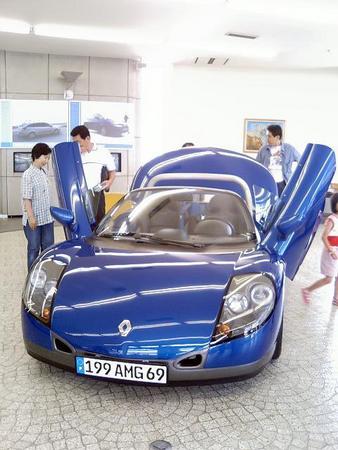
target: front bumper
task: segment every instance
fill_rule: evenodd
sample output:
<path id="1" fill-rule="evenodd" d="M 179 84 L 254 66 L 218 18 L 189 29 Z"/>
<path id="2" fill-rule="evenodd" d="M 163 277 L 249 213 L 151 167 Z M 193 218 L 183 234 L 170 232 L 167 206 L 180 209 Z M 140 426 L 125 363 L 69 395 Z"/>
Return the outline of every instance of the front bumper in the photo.
<path id="1" fill-rule="evenodd" d="M 124 362 L 138 363 L 147 362 L 166 364 L 168 368 L 168 382 L 181 382 L 245 378 L 256 375 L 271 359 L 275 349 L 276 340 L 273 335 L 272 329 L 280 328 L 278 323 L 271 323 L 245 342 L 238 339 L 230 343 L 217 345 L 187 354 L 175 359 L 156 359 L 146 360 L 146 358 L 113 358 L 106 354 L 84 351 L 78 348 L 76 349 L 69 343 L 33 317 L 22 307 L 22 321 L 24 341 L 28 353 L 34 358 L 61 368 L 75 372 L 76 362 L 76 356 L 84 356 L 103 359 L 117 359 Z M 194 356 L 198 353 L 200 357 L 200 363 L 193 367 L 182 367 L 180 362 L 190 356 Z"/>
<path id="2" fill-rule="evenodd" d="M 237 379 L 235 378 L 250 377 L 255 375 L 263 369 L 265 365 L 269 363 L 275 350 L 275 344 L 261 359 L 251 363 L 242 365 L 212 368 L 205 368 L 201 367 L 195 368 L 180 368 L 176 367 L 176 361 L 161 361 L 151 360 L 153 364 L 166 362 L 168 367 L 168 383 L 175 382 L 205 381 L 212 380 Z M 26 340 L 25 341 L 26 349 L 29 355 L 39 360 L 63 369 L 75 372 L 75 360 L 76 356 L 87 356 L 99 358 L 107 358 L 106 355 L 91 354 L 87 353 L 83 354 L 82 352 L 66 353 L 55 349 L 51 350 Z M 142 360 L 126 360 L 120 360 L 124 362 L 142 363 Z M 119 382 L 122 380 L 115 380 Z"/>

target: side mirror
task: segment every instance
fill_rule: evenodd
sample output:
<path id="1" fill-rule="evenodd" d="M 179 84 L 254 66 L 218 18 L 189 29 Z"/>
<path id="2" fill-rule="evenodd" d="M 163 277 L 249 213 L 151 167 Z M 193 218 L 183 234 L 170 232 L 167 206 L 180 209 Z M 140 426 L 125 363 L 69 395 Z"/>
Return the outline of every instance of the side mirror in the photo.
<path id="1" fill-rule="evenodd" d="M 71 226 L 74 222 L 74 217 L 73 212 L 67 209 L 56 207 L 51 207 L 50 210 L 51 214 L 55 220 L 65 226 Z"/>

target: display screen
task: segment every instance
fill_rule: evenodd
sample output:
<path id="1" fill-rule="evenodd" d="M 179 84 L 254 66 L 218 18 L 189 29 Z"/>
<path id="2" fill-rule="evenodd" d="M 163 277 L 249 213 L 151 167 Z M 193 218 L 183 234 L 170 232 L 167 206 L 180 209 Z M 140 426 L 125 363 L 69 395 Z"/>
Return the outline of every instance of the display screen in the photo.
<path id="1" fill-rule="evenodd" d="M 134 106 L 132 103 L 116 102 L 106 102 L 82 101 L 80 109 L 80 123 L 86 126 L 89 130 L 93 141 L 97 144 L 103 144 L 107 146 L 112 145 L 112 148 L 131 148 L 133 145 L 134 125 Z"/>
<path id="2" fill-rule="evenodd" d="M 14 152 L 13 157 L 13 171 L 17 173 L 21 173 L 28 169 L 32 162 L 31 156 L 31 152 Z"/>
<path id="3" fill-rule="evenodd" d="M 115 164 L 116 172 L 120 172 L 122 171 L 121 164 L 121 153 L 111 152 L 111 154 L 114 159 Z"/>

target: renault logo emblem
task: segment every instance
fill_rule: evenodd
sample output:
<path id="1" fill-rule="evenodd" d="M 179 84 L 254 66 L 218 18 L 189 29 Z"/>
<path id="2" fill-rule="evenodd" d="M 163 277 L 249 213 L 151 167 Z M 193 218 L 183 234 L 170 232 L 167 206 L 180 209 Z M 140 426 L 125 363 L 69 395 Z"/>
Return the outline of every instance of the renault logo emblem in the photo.
<path id="1" fill-rule="evenodd" d="M 124 337 L 128 335 L 131 332 L 132 328 L 131 322 L 128 320 L 124 320 L 119 324 L 118 328 L 120 335 Z"/>

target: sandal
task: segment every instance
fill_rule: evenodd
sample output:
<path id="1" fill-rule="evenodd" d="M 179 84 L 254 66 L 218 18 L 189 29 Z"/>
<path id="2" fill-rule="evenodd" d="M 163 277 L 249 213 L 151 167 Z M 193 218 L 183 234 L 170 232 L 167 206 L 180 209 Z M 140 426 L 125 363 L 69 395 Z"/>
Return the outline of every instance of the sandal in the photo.
<path id="1" fill-rule="evenodd" d="M 334 297 L 333 298 L 332 304 L 338 306 L 338 298 Z"/>
<path id="2" fill-rule="evenodd" d="M 311 299 L 311 295 L 310 291 L 305 288 L 304 287 L 301 291 L 303 300 L 304 303 L 309 304 Z"/>

